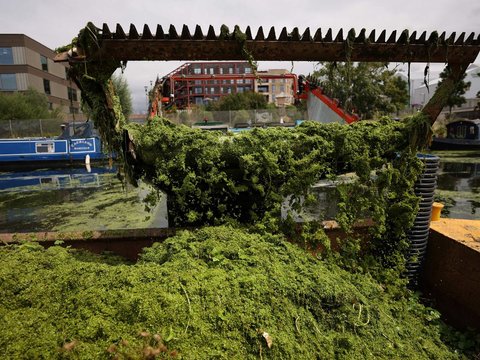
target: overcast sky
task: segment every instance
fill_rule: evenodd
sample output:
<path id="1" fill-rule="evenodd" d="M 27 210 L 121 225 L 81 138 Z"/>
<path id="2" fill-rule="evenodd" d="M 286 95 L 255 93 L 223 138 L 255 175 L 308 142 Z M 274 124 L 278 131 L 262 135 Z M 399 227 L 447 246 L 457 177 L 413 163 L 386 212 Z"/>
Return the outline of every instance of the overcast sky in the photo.
<path id="1" fill-rule="evenodd" d="M 173 0 L 169 1 L 157 0 L 116 1 L 102 0 L 57 1 L 51 0 L 0 0 L 2 19 L 0 23 L 0 33 L 22 33 L 53 49 L 59 46 L 69 44 L 89 20 L 99 27 L 105 22 L 113 32 L 118 22 L 127 33 L 129 26 L 132 22 L 140 32 L 147 23 L 153 33 L 158 23 L 166 30 L 173 23 L 179 32 L 184 24 L 188 25 L 192 32 L 196 24 L 201 25 L 205 33 L 209 25 L 213 25 L 218 33 L 221 24 L 225 24 L 231 29 L 238 24 L 243 32 L 249 24 L 254 35 L 260 25 L 267 29 L 274 25 L 278 35 L 284 26 L 290 31 L 297 26 L 302 34 L 306 27 L 310 27 L 312 34 L 318 28 L 327 29 L 331 27 L 335 35 L 340 28 L 347 29 L 353 28 L 358 32 L 365 27 L 368 33 L 375 29 L 378 35 L 383 28 L 389 32 L 396 30 L 424 31 L 453 32 L 480 33 L 480 0 L 405 0 L 401 1 L 383 0 L 337 0 L 333 1 L 315 0 L 254 0 L 233 1 L 223 0 Z M 125 74 L 131 90 L 134 102 L 134 110 L 138 112 L 146 111 L 146 100 L 144 86 L 150 86 L 150 81 L 175 69 L 182 62 L 129 62 Z M 307 74 L 314 69 L 315 63 L 294 63 L 293 72 Z M 260 62 L 259 66 L 262 70 L 270 68 L 284 68 L 291 70 L 292 66 L 290 62 L 275 63 Z M 423 72 L 424 64 L 414 64 L 412 68 L 412 76 L 420 77 Z M 432 69 L 440 71 L 442 66 L 438 65 Z M 480 62 L 478 57 L 476 63 Z"/>

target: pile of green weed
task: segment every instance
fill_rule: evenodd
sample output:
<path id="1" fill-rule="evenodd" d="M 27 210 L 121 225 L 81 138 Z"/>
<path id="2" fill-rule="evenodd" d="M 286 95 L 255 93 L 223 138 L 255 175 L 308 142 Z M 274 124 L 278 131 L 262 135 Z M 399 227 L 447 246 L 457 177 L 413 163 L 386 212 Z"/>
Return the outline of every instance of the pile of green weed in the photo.
<path id="1" fill-rule="evenodd" d="M 284 358 L 307 359 L 356 359 L 367 358 L 458 359 L 458 355 L 441 342 L 437 313 L 398 293 L 392 294 L 369 277 L 351 274 L 332 264 L 318 260 L 278 236 L 256 234 L 229 227 L 208 227 L 195 232 L 186 231 L 144 250 L 140 262 L 128 264 L 112 257 L 101 257 L 55 246 L 45 250 L 34 243 L 0 248 L 0 316 L 2 323 L 0 330 L 0 352 L 3 358 L 154 358 L 180 357 L 184 359 L 247 359 L 252 358 L 275 359 Z"/>
<path id="2" fill-rule="evenodd" d="M 349 231 L 354 223 L 366 217 L 373 219 L 371 253 L 389 267 L 398 265 L 407 248 L 406 232 L 413 222 L 418 204 L 413 185 L 423 167 L 416 155 L 420 140 L 429 129 L 424 126 L 426 119 L 420 114 L 408 121 L 400 122 L 387 119 L 361 122 L 348 126 L 332 123 L 306 122 L 293 129 L 282 128 L 256 129 L 233 136 L 175 125 L 164 119 L 156 118 L 145 125 L 129 124 L 125 127 L 131 140 L 127 166 L 134 182 L 141 178 L 167 194 L 170 226 L 195 226 L 224 224 L 231 221 L 264 226 L 270 231 L 276 231 L 280 225 L 280 209 L 284 200 L 289 197 L 292 210 L 300 209 L 312 199 L 312 185 L 323 179 L 334 180 L 338 174 L 349 172 L 356 174 L 355 181 L 338 185 L 339 211 L 336 218 L 345 230 Z"/>
<path id="3" fill-rule="evenodd" d="M 166 193 L 170 198 L 169 205 L 170 219 L 173 226 L 211 224 L 221 222 L 228 218 L 237 220 L 243 223 L 250 223 L 263 220 L 266 214 L 278 212 L 283 199 L 288 195 L 298 204 L 300 197 L 308 198 L 312 185 L 323 178 L 334 178 L 337 174 L 348 171 L 355 171 L 365 186 L 373 185 L 372 172 L 384 172 L 387 166 L 398 169 L 400 164 L 413 165 L 411 170 L 401 174 L 410 186 L 418 174 L 418 164 L 414 161 L 415 155 L 408 146 L 410 125 L 385 119 L 380 122 L 363 122 L 346 127 L 336 123 L 326 124 L 307 122 L 294 129 L 279 128 L 257 129 L 234 136 L 226 136 L 219 132 L 211 132 L 175 125 L 157 117 L 145 125 L 129 124 L 125 127 L 135 147 L 135 160 L 129 163 L 135 179 L 144 178 Z M 360 192 L 360 199 L 367 196 Z"/>

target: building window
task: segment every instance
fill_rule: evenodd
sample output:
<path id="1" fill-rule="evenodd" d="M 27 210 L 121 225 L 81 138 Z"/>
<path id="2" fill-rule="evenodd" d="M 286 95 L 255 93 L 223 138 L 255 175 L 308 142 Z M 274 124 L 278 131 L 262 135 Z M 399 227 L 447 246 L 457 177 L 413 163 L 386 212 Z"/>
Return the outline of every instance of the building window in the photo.
<path id="1" fill-rule="evenodd" d="M 48 61 L 47 57 L 46 57 L 42 55 L 40 55 L 41 65 L 43 71 L 47 71 L 48 73 Z"/>
<path id="2" fill-rule="evenodd" d="M 77 94 L 77 90 L 69 87 L 67 88 L 68 92 L 68 99 L 71 101 L 77 102 L 78 101 Z"/>
<path id="3" fill-rule="evenodd" d="M 237 93 L 243 93 L 244 92 L 244 88 L 242 87 L 237 87 Z"/>
<path id="4" fill-rule="evenodd" d="M 194 93 L 197 94 L 201 94 L 202 92 L 202 88 L 200 87 L 195 87 L 194 89 Z"/>
<path id="5" fill-rule="evenodd" d="M 250 74 L 252 71 L 253 70 L 249 67 L 245 67 L 245 72 L 246 74 Z"/>
<path id="6" fill-rule="evenodd" d="M 243 84 L 244 80 L 243 82 L 243 79 L 237 79 L 237 84 Z"/>
<path id="7" fill-rule="evenodd" d="M 45 94 L 46 94 L 50 95 L 51 93 L 50 85 L 50 81 L 45 79 L 43 79 L 44 90 Z"/>
<path id="8" fill-rule="evenodd" d="M 48 102 L 48 108 L 50 111 L 53 110 L 53 103 L 52 102 Z"/>
<path id="9" fill-rule="evenodd" d="M 212 66 L 209 70 L 209 71 L 211 75 L 214 74 L 214 69 Z"/>
<path id="10" fill-rule="evenodd" d="M 268 86 L 258 86 L 257 92 L 258 91 L 260 93 L 268 93 Z"/>
<path id="11" fill-rule="evenodd" d="M 70 107 L 69 110 L 71 114 L 77 114 L 79 113 L 79 109 L 75 107 Z"/>
<path id="12" fill-rule="evenodd" d="M 224 70 L 221 66 L 220 68 L 220 74 L 223 74 L 224 72 Z"/>
<path id="13" fill-rule="evenodd" d="M 229 67 L 228 69 L 228 73 L 231 74 L 233 74 L 233 67 Z"/>
<path id="14" fill-rule="evenodd" d="M 0 65 L 12 65 L 14 64 L 13 57 L 12 48 L 8 47 L 0 47 Z"/>
<path id="15" fill-rule="evenodd" d="M 272 87 L 272 92 L 275 92 L 276 90 L 276 85 L 272 85 L 271 89 Z"/>
<path id="16" fill-rule="evenodd" d="M 0 91 L 12 91 L 17 90 L 16 74 L 0 74 Z"/>

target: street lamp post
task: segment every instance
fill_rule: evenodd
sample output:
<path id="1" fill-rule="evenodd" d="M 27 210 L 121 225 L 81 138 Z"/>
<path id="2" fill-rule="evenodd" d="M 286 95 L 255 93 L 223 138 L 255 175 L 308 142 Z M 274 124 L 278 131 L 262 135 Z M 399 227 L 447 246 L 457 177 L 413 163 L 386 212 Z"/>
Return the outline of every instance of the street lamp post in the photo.
<path id="1" fill-rule="evenodd" d="M 146 113 L 148 113 L 148 107 L 149 103 L 148 94 L 148 86 L 144 86 L 146 99 Z"/>

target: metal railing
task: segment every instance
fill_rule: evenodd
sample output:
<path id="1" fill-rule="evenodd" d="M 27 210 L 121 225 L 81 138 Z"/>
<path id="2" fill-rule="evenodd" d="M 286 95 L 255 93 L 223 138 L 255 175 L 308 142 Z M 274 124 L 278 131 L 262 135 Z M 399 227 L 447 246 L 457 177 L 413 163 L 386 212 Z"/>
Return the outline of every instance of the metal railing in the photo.
<path id="1" fill-rule="evenodd" d="M 61 124 L 67 121 L 60 119 L 33 119 L 31 120 L 0 120 L 0 138 L 14 138 L 37 137 L 53 137 L 61 135 Z"/>
<path id="2" fill-rule="evenodd" d="M 177 124 L 183 124 L 188 126 L 204 124 L 209 125 L 217 125 L 222 124 L 232 128 L 239 127 L 244 127 L 256 125 L 288 124 L 293 123 L 297 120 L 304 120 L 308 118 L 306 111 L 300 111 L 296 109 L 292 109 L 278 108 L 280 109 L 248 110 L 226 111 L 217 111 L 213 112 L 205 111 L 178 111 L 175 113 L 165 113 L 164 117 Z"/>
<path id="3" fill-rule="evenodd" d="M 188 126 L 199 125 L 225 125 L 230 128 L 256 126 L 266 126 L 278 124 L 293 124 L 297 120 L 303 120 L 308 118 L 306 111 L 303 112 L 293 108 L 279 108 L 277 109 L 251 110 L 223 111 L 210 112 L 208 111 L 178 111 L 174 113 L 165 113 L 164 117 L 176 124 L 183 124 Z M 57 119 L 34 119 L 30 120 L 0 120 L 0 138 L 5 139 L 34 137 L 55 137 L 61 135 L 61 124 L 72 121 Z M 147 120 L 136 119 L 135 122 L 143 123 Z"/>

